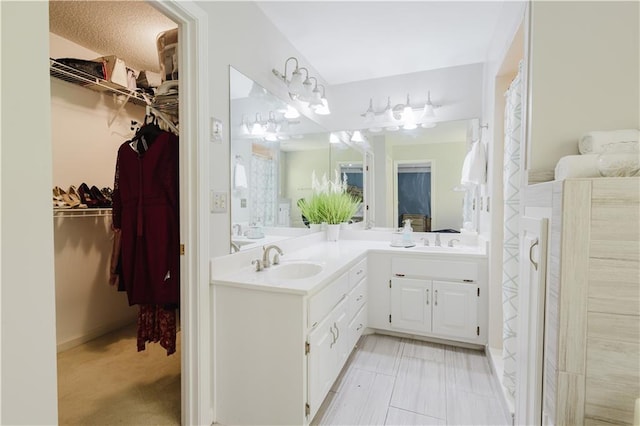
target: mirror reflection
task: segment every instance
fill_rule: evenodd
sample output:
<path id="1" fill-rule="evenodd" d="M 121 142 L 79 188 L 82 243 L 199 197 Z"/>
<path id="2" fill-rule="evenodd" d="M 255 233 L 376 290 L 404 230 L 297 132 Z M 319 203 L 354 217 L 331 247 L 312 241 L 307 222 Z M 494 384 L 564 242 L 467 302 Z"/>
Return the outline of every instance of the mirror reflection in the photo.
<path id="1" fill-rule="evenodd" d="M 295 113 L 292 108 L 238 71 L 230 67 L 231 108 L 230 115 L 230 131 L 232 252 L 238 250 L 310 232 L 296 203 L 312 195 L 312 171 L 320 180 L 325 173 L 328 179 L 333 179 L 335 171 L 346 174 L 349 190 L 354 195 L 368 198 L 361 206 L 369 205 L 367 228 L 394 228 L 401 226 L 403 219 L 410 218 L 415 231 L 437 231 L 460 230 L 466 221 L 474 222 L 471 209 L 474 193 L 459 186 L 463 160 L 469 146 L 472 119 L 438 123 L 435 128 L 379 133 L 365 133 L 366 143 L 350 142 L 351 132 L 330 132 L 306 117 Z M 368 185 L 364 179 L 365 155 L 371 181 Z M 362 207 L 351 220 L 363 221 Z"/>

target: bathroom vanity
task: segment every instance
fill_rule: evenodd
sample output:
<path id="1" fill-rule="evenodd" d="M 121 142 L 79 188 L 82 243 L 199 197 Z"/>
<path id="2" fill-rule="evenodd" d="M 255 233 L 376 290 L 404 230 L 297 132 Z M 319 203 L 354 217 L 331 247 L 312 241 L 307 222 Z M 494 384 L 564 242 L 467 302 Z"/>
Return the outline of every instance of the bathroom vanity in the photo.
<path id="1" fill-rule="evenodd" d="M 212 267 L 215 310 L 215 386 L 217 422 L 224 424 L 308 424 L 312 420 L 363 332 L 379 332 L 481 347 L 486 343 L 487 304 L 486 299 L 486 254 L 483 248 L 416 247 L 408 248 L 391 248 L 388 241 L 348 240 L 325 242 L 321 234 L 293 239 L 307 242 L 291 248 L 282 247 L 285 253 L 280 264 L 258 272 L 250 264 L 250 255 L 241 253 L 214 260 L 218 268 Z M 253 258 L 261 256 L 260 250 L 254 250 Z M 216 269 L 226 269 L 224 274 L 216 273 Z M 242 254 L 246 260 L 238 260 Z"/>

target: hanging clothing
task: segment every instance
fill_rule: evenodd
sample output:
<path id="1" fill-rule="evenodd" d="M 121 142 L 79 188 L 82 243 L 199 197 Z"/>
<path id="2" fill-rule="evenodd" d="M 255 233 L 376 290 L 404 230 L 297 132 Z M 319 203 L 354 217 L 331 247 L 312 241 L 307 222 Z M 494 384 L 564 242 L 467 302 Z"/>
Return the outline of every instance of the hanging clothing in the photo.
<path id="1" fill-rule="evenodd" d="M 178 136 L 168 132 L 161 132 L 148 146 L 144 153 L 139 154 L 130 143 L 126 142 L 120 146 L 118 153 L 113 195 L 113 225 L 115 229 L 121 229 L 121 279 L 127 292 L 129 305 L 142 304 L 178 305 L 180 292 L 179 249 L 178 160 Z"/>
<path id="2" fill-rule="evenodd" d="M 137 347 L 139 352 L 145 350 L 147 342 L 159 343 L 167 352 L 167 356 L 175 353 L 176 349 L 177 321 L 177 313 L 175 307 L 158 305 L 140 305 L 138 317 Z"/>

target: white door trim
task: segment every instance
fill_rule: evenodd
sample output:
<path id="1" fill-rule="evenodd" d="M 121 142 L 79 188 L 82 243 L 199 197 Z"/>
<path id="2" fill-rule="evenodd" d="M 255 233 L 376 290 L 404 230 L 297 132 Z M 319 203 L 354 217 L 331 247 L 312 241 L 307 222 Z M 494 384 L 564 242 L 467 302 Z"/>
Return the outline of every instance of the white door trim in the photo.
<path id="1" fill-rule="evenodd" d="M 209 261 L 207 196 L 209 181 L 207 162 L 208 158 L 209 94 L 207 77 L 208 53 L 208 15 L 192 1 L 163 0 L 149 0 L 151 5 L 179 24 L 179 64 L 180 70 L 179 89 L 181 101 L 179 106 L 180 122 L 180 177 L 180 236 L 186 252 L 181 260 L 181 308 L 180 313 L 181 335 L 181 387 L 182 425 L 209 425 L 213 423 L 210 340 L 211 332 L 208 266 Z"/>

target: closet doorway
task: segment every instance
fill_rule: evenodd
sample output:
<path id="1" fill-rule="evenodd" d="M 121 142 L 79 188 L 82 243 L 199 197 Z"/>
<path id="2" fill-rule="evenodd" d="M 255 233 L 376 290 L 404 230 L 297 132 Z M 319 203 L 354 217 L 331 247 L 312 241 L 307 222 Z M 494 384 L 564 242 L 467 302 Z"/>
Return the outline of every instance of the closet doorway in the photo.
<path id="1" fill-rule="evenodd" d="M 137 352 L 135 335 L 137 306 L 129 308 L 126 296 L 108 285 L 111 222 L 107 208 L 87 209 L 67 208 L 54 219 L 56 274 L 57 329 L 59 356 L 83 346 L 86 352 L 69 365 L 75 384 L 62 391 L 64 361 L 58 368 L 60 423 L 76 423 L 117 422 L 117 413 L 125 415 L 125 423 L 152 423 L 175 424 L 210 423 L 209 390 L 197 377 L 208 377 L 208 369 L 195 365 L 194 360 L 208 355 L 208 325 L 195 327 L 194 317 L 201 321 L 208 318 L 209 311 L 194 301 L 206 299 L 201 281 L 203 271 L 201 258 L 208 258 L 204 242 L 198 238 L 206 217 L 194 201 L 203 195 L 195 192 L 197 186 L 206 194 L 207 177 L 201 175 L 202 168 L 195 156 L 203 147 L 194 144 L 179 144 L 180 242 L 184 255 L 180 257 L 181 271 L 180 350 L 170 357 L 157 343 L 147 343 L 145 351 Z M 87 187 L 113 187 L 116 155 L 119 145 L 130 138 L 148 110 L 123 96 L 115 96 L 51 78 L 52 118 L 53 182 L 65 189 L 87 183 Z M 181 50 L 175 57 L 180 70 L 180 100 L 188 99 L 190 104 L 180 105 L 180 138 L 189 141 L 205 141 L 207 131 L 196 126 L 209 113 L 201 107 L 206 103 L 195 87 L 207 93 L 202 71 L 202 62 L 206 62 L 202 40 L 195 37 L 202 34 L 203 13 L 192 3 L 155 3 L 166 19 L 174 21 L 174 27 L 179 27 Z M 65 420 L 61 401 L 82 382 L 79 373 L 90 355 L 106 356 L 96 366 L 114 385 L 111 393 L 99 398 L 91 397 L 93 392 L 107 387 L 102 379 L 88 380 L 89 388 L 82 391 L 94 405 L 82 416 Z M 52 20 L 51 58 L 73 57 L 75 52 L 89 59 L 110 55 L 127 58 L 116 49 L 94 48 L 74 42 L 57 33 Z M 129 2 L 51 2 L 50 20 L 56 19 L 55 8 L 71 3 L 94 8 L 103 3 L 113 11 L 120 7 L 125 14 L 143 5 L 158 14 L 148 3 Z M 136 358 L 153 356 L 152 349 L 162 353 L 158 360 L 163 367 L 143 361 L 136 367 L 134 363 L 117 357 L 124 353 Z M 167 372 L 167 376 L 142 380 L 140 385 L 127 385 L 137 369 L 144 374 L 148 366 L 150 373 Z M 74 141 L 60 135 L 67 131 L 82 135 L 85 146 L 73 147 Z M 88 11 L 105 19 L 100 31 L 105 38 L 106 12 Z M 87 131 L 87 127 L 99 120 L 102 129 Z M 124 414 L 128 407 L 142 414 L 139 421 L 133 414 Z M 157 55 L 154 34 L 150 49 Z M 126 342 L 132 329 L 134 333 L 131 346 Z M 139 40 L 119 33 L 120 39 Z M 169 399 L 172 393 L 173 399 L 169 404 L 157 402 Z M 76 26 L 79 22 L 77 13 L 72 13 Z M 107 337 L 109 330 L 115 330 L 110 341 Z M 134 398 L 125 398 L 128 390 Z"/>

